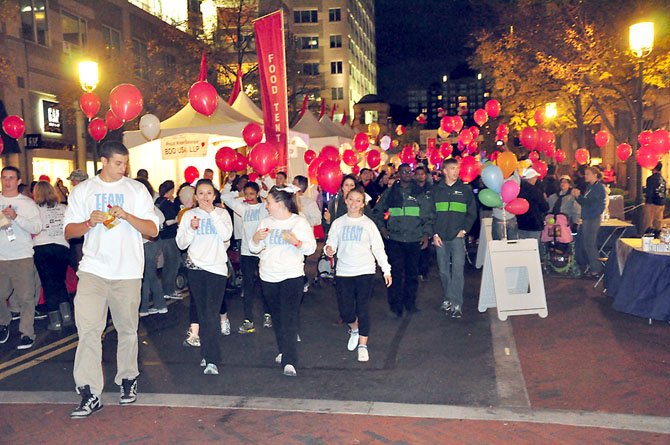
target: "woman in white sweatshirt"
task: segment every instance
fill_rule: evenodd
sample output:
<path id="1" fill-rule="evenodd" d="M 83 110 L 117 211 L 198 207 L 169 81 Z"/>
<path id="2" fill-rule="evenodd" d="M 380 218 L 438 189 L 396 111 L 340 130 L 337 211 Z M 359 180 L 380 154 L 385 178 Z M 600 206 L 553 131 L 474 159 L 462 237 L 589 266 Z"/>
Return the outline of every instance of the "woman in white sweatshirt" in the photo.
<path id="1" fill-rule="evenodd" d="M 222 195 L 222 200 L 239 218 L 241 222 L 241 250 L 240 262 L 244 295 L 243 302 L 245 320 L 238 329 L 238 333 L 243 334 L 254 333 L 256 328 L 254 321 L 254 302 L 257 295 L 263 300 L 264 314 L 263 327 L 272 327 L 272 322 L 268 306 L 261 294 L 260 281 L 258 276 L 259 262 L 259 257 L 249 251 L 249 241 L 256 231 L 261 220 L 269 215 L 259 196 L 260 188 L 255 182 L 249 181 L 244 185 L 243 192 L 232 191 Z"/>
<path id="2" fill-rule="evenodd" d="M 284 375 L 296 376 L 296 367 L 298 359 L 296 347 L 299 307 L 303 291 L 304 269 L 304 257 L 313 254 L 316 249 L 316 242 L 311 227 L 305 218 L 299 215 L 294 188 L 290 186 L 283 189 L 273 187 L 268 194 L 266 204 L 269 216 L 261 221 L 249 244 L 249 251 L 260 254 L 259 271 L 263 292 L 271 313 L 279 352 L 275 360 L 283 366 Z"/>
<path id="3" fill-rule="evenodd" d="M 333 257 L 337 252 L 336 285 L 337 298 L 341 319 L 350 326 L 348 346 L 349 351 L 357 350 L 358 361 L 366 362 L 370 359 L 367 346 L 369 333 L 369 300 L 372 292 L 376 268 L 375 259 L 382 270 L 387 288 L 392 284 L 391 268 L 386 255 L 382 238 L 378 229 L 373 221 L 363 214 L 365 203 L 365 191 L 361 188 L 355 188 L 348 193 L 346 199 L 347 213 L 334 221 L 330 228 L 325 249 L 326 255 Z"/>
<path id="4" fill-rule="evenodd" d="M 227 273 L 227 251 L 233 230 L 231 219 L 227 211 L 214 205 L 216 192 L 211 180 L 202 179 L 197 182 L 195 196 L 197 206 L 185 212 L 177 232 L 176 243 L 180 249 L 188 249 L 186 262 L 190 293 L 195 302 L 200 328 L 200 337 L 202 348 L 202 357 L 201 366 L 205 367 L 204 374 L 217 374 L 221 360 L 219 320 L 219 312 L 226 287 Z"/>

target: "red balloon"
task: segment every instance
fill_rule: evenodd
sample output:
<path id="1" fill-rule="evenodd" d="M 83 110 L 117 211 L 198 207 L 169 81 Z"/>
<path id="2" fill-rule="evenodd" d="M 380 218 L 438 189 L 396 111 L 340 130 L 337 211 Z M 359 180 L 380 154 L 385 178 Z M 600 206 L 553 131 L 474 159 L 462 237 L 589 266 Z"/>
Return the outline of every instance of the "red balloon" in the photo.
<path id="1" fill-rule="evenodd" d="M 585 148 L 580 148 L 575 151 L 575 159 L 578 164 L 583 165 L 589 163 L 590 159 L 590 155 L 589 151 Z"/>
<path id="2" fill-rule="evenodd" d="M 120 128 L 124 125 L 124 122 L 115 115 L 111 109 L 110 109 L 106 112 L 105 117 L 105 122 L 109 130 L 114 131 L 112 130 L 116 130 Z"/>
<path id="3" fill-rule="evenodd" d="M 360 132 L 355 135 L 354 140 L 354 147 L 356 150 L 361 152 L 366 150 L 369 146 L 369 141 L 368 137 L 366 133 Z"/>
<path id="4" fill-rule="evenodd" d="M 340 157 L 339 149 L 333 146 L 328 145 L 323 147 L 319 153 L 319 157 L 326 160 L 330 160 L 339 163 L 341 158 Z"/>
<path id="5" fill-rule="evenodd" d="M 446 133 L 450 133 L 454 131 L 455 129 L 455 123 L 452 117 L 450 116 L 445 116 L 441 118 L 440 123 L 440 128 Z"/>
<path id="6" fill-rule="evenodd" d="M 485 106 L 485 110 L 490 118 L 497 118 L 500 112 L 501 108 L 500 103 L 496 100 L 490 100 L 486 102 Z"/>
<path id="7" fill-rule="evenodd" d="M 378 167 L 381 161 L 381 155 L 379 151 L 375 150 L 372 150 L 368 152 L 367 157 L 367 162 L 370 168 L 374 169 L 374 168 Z"/>
<path id="8" fill-rule="evenodd" d="M 317 157 L 308 167 L 308 177 L 313 180 L 316 180 L 317 176 L 318 169 L 323 162 L 324 162 L 324 158 L 319 158 Z"/>
<path id="9" fill-rule="evenodd" d="M 360 170 L 360 167 L 357 165 L 356 165 L 352 167 L 352 174 L 356 175 L 359 174 Z"/>
<path id="10" fill-rule="evenodd" d="M 258 173 L 252 172 L 248 174 L 249 180 L 250 181 L 255 182 L 259 177 Z"/>
<path id="11" fill-rule="evenodd" d="M 651 150 L 659 156 L 659 158 L 663 156 L 666 152 L 665 145 L 661 142 L 652 140 L 649 144 L 641 148 L 647 148 Z"/>
<path id="12" fill-rule="evenodd" d="M 453 149 L 452 145 L 446 142 L 445 142 L 440 145 L 439 151 L 443 159 L 444 158 L 448 158 L 452 153 Z"/>
<path id="13" fill-rule="evenodd" d="M 473 118 L 476 124 L 480 126 L 480 127 L 484 125 L 487 122 L 488 118 L 488 113 L 483 109 L 477 109 L 474 113 Z"/>
<path id="14" fill-rule="evenodd" d="M 19 139 L 23 134 L 25 130 L 25 123 L 21 117 L 14 115 L 10 115 L 5 118 L 2 123 L 2 127 L 5 133 L 11 137 L 15 139 Z"/>
<path id="15" fill-rule="evenodd" d="M 641 132 L 638 136 L 638 141 L 640 146 L 648 145 L 651 141 L 651 139 L 653 132 L 650 130 L 646 130 Z"/>
<path id="16" fill-rule="evenodd" d="M 198 81 L 191 86 L 188 93 L 189 103 L 197 112 L 206 116 L 211 116 L 216 110 L 218 103 L 218 95 L 215 88 L 208 81 Z"/>
<path id="17" fill-rule="evenodd" d="M 545 177 L 548 171 L 548 167 L 546 163 L 546 162 L 539 160 L 533 163 L 533 169 L 539 174 L 539 178 L 542 179 Z"/>
<path id="18" fill-rule="evenodd" d="M 536 148 L 538 140 L 538 133 L 536 129 L 531 127 L 527 127 L 522 130 L 520 137 L 520 141 L 523 146 L 529 150 L 533 150 Z"/>
<path id="19" fill-rule="evenodd" d="M 438 165 L 443 161 L 443 158 L 441 154 L 441 151 L 435 150 L 430 154 L 429 159 L 430 163 L 437 166 Z"/>
<path id="20" fill-rule="evenodd" d="M 537 129 L 537 143 L 536 148 L 540 151 L 545 152 L 549 146 L 553 144 L 555 139 L 553 134 L 551 131 L 542 129 Z"/>
<path id="21" fill-rule="evenodd" d="M 409 146 L 404 148 L 401 152 L 399 156 L 401 161 L 404 163 L 411 164 L 416 162 L 416 158 L 413 149 Z"/>
<path id="22" fill-rule="evenodd" d="M 352 150 L 348 149 L 343 152 L 342 156 L 342 160 L 346 165 L 351 166 L 355 165 L 357 162 L 357 157 L 356 153 Z"/>
<path id="23" fill-rule="evenodd" d="M 100 118 L 94 118 L 89 122 L 88 131 L 91 136 L 96 142 L 100 142 L 106 135 L 108 130 L 107 126 L 104 120 Z"/>
<path id="24" fill-rule="evenodd" d="M 317 173 L 317 181 L 324 191 L 331 193 L 336 193 L 340 187 L 343 175 L 342 171 L 340 169 L 339 163 L 331 160 L 324 160 L 322 164 L 319 167 Z"/>
<path id="25" fill-rule="evenodd" d="M 258 144 L 252 149 L 248 156 L 248 163 L 258 174 L 265 175 L 274 169 L 279 163 L 279 153 L 276 146 L 270 142 L 266 141 Z"/>
<path id="26" fill-rule="evenodd" d="M 545 155 L 549 158 L 555 157 L 554 156 L 556 151 L 555 147 L 553 143 L 552 143 L 546 147 L 545 151 Z"/>
<path id="27" fill-rule="evenodd" d="M 473 141 L 473 137 L 472 133 L 468 130 L 466 129 L 459 134 L 458 139 L 459 142 L 466 146 L 472 142 Z"/>
<path id="28" fill-rule="evenodd" d="M 197 168 L 193 166 L 188 166 L 184 171 L 184 175 L 185 181 L 189 183 L 193 183 L 194 181 L 200 177 L 200 176 L 199 172 Z"/>
<path id="29" fill-rule="evenodd" d="M 471 182 L 479 176 L 480 172 L 480 163 L 472 156 L 467 156 L 462 159 L 460 166 L 460 170 L 459 175 L 462 181 L 466 183 Z"/>
<path id="30" fill-rule="evenodd" d="M 235 165 L 234 170 L 235 171 L 239 172 L 240 171 L 246 171 L 248 163 L 247 158 L 243 155 L 241 153 L 237 153 Z"/>
<path id="31" fill-rule="evenodd" d="M 315 160 L 317 156 L 314 150 L 309 149 L 307 150 L 306 150 L 303 156 L 303 158 L 306 164 L 309 165 Z"/>
<path id="32" fill-rule="evenodd" d="M 598 147 L 603 148 L 609 141 L 609 134 L 606 130 L 601 130 L 596 133 L 595 138 L 595 142 Z"/>
<path id="33" fill-rule="evenodd" d="M 652 169 L 658 164 L 660 157 L 651 149 L 647 147 L 642 147 L 637 151 L 636 158 L 638 164 L 644 168 Z"/>
<path id="34" fill-rule="evenodd" d="M 632 147 L 627 143 L 622 143 L 617 146 L 616 150 L 616 154 L 620 161 L 623 162 L 627 161 L 630 156 L 631 156 L 632 152 Z"/>
<path id="35" fill-rule="evenodd" d="M 501 139 L 505 136 L 508 136 L 509 133 L 509 129 L 507 125 L 503 123 L 499 124 L 496 130 L 496 133 L 499 139 Z"/>
<path id="36" fill-rule="evenodd" d="M 250 123 L 246 125 L 242 132 L 242 135 L 245 142 L 249 147 L 253 147 L 261 141 L 263 137 L 263 130 L 261 126 L 256 123 Z"/>
<path id="37" fill-rule="evenodd" d="M 230 171 L 234 171 L 236 166 L 237 152 L 233 149 L 229 147 L 221 147 L 217 152 L 215 156 L 215 162 L 219 169 L 225 172 Z"/>
<path id="38" fill-rule="evenodd" d="M 540 109 L 534 112 L 534 119 L 537 125 L 537 126 L 541 126 L 543 124 L 544 120 L 544 111 Z"/>
<path id="39" fill-rule="evenodd" d="M 100 100 L 97 95 L 91 92 L 84 92 L 80 98 L 80 107 L 84 114 L 87 118 L 92 119 L 98 112 L 100 110 L 101 104 Z"/>
<path id="40" fill-rule="evenodd" d="M 540 158 L 540 156 L 538 152 L 536 151 L 531 151 L 528 156 L 528 159 L 532 161 L 533 163 L 537 162 Z"/>
<path id="41" fill-rule="evenodd" d="M 670 151 L 670 133 L 664 129 L 660 129 L 653 132 L 651 136 L 649 144 L 655 144 L 664 154 Z"/>
<path id="42" fill-rule="evenodd" d="M 473 126 L 469 128 L 469 130 L 472 134 L 473 135 L 473 139 L 475 140 L 479 137 L 480 133 L 480 128 L 475 126 Z"/>
<path id="43" fill-rule="evenodd" d="M 1 137 L 0 140 L 0 155 L 3 151 L 4 147 L 4 143 Z"/>
<path id="44" fill-rule="evenodd" d="M 113 88 L 110 93 L 109 98 L 110 107 L 114 114 L 120 119 L 125 122 L 135 119 L 140 113 L 143 107 L 143 98 L 141 92 L 133 84 L 124 83 Z"/>
<path id="45" fill-rule="evenodd" d="M 566 154 L 564 150 L 560 149 L 559 149 L 557 150 L 556 151 L 554 157 L 557 163 L 562 163 L 566 158 Z"/>
<path id="46" fill-rule="evenodd" d="M 523 198 L 519 198 L 517 197 L 505 205 L 505 210 L 515 215 L 520 215 L 526 213 L 529 209 L 529 204 L 527 200 Z"/>
<path id="47" fill-rule="evenodd" d="M 496 150 L 489 154 L 489 156 L 488 156 L 490 161 L 495 162 L 499 156 L 501 152 Z"/>
<path id="48" fill-rule="evenodd" d="M 461 131 L 462 128 L 464 123 L 462 118 L 459 116 L 454 116 L 453 115 L 452 120 L 454 123 L 454 131 L 457 132 Z"/>

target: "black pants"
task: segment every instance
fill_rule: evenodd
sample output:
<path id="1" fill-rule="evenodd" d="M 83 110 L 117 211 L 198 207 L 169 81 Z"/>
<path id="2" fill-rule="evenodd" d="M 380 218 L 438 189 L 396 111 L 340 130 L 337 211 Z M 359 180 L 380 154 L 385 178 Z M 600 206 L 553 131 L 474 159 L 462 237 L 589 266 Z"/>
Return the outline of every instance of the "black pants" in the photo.
<path id="1" fill-rule="evenodd" d="M 392 284 L 388 290 L 388 301 L 390 310 L 401 316 L 403 309 L 413 309 L 416 305 L 416 297 L 418 285 L 418 267 L 421 251 L 419 242 L 401 242 L 393 240 L 387 240 L 389 262 L 391 266 L 392 276 Z"/>
<path id="2" fill-rule="evenodd" d="M 198 313 L 196 307 L 196 303 L 194 298 L 191 298 L 189 305 L 189 323 L 194 324 L 199 324 Z M 221 300 L 221 304 L 219 310 L 219 314 L 227 314 L 227 304 L 224 296 Z M 225 296 L 225 288 L 221 291 Z"/>
<path id="3" fill-rule="evenodd" d="M 369 323 L 369 301 L 372 293 L 374 274 L 363 275 L 350 277 L 345 277 L 337 276 L 336 285 L 337 298 L 340 315 L 343 321 L 348 324 L 358 320 L 358 325 L 359 335 L 367 337 L 369 334 L 370 321 Z"/>
<path id="4" fill-rule="evenodd" d="M 272 317 L 274 330 L 279 351 L 282 355 L 282 366 L 289 364 L 296 366 L 298 362 L 296 343 L 297 345 L 297 338 L 298 320 L 301 300 L 303 292 L 303 276 L 295 278 L 288 279 L 275 283 L 261 281 L 263 293 L 270 311 Z"/>
<path id="5" fill-rule="evenodd" d="M 202 356 L 207 363 L 212 363 L 218 366 L 221 361 L 221 339 L 219 309 L 224 296 L 224 292 L 227 280 L 226 276 L 215 274 L 202 270 L 196 270 L 188 269 L 187 271 L 191 296 L 195 303 L 200 327 L 199 332 L 202 348 Z"/>
<path id="6" fill-rule="evenodd" d="M 428 275 L 432 259 L 435 255 L 435 254 L 430 243 L 426 249 L 422 249 L 420 253 L 420 257 L 418 267 L 418 274 L 424 277 Z"/>
<path id="7" fill-rule="evenodd" d="M 240 264 L 242 275 L 244 295 L 243 302 L 245 318 L 246 319 L 252 322 L 254 321 L 254 302 L 259 295 L 263 303 L 263 307 L 264 313 L 269 313 L 269 308 L 262 294 L 260 283 L 260 279 L 258 275 L 259 257 L 243 255 L 240 258 Z"/>
<path id="8" fill-rule="evenodd" d="M 34 247 L 34 262 L 40 278 L 44 292 L 47 311 L 51 312 L 59 310 L 60 303 L 69 301 L 69 296 L 65 284 L 66 272 L 70 256 L 70 252 L 67 247 L 57 244 L 47 244 Z"/>

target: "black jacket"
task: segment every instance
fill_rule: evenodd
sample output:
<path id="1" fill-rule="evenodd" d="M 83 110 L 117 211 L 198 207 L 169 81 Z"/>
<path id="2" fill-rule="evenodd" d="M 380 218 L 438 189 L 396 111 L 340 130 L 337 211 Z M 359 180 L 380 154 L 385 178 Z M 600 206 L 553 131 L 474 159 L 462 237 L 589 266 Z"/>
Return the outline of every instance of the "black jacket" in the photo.
<path id="1" fill-rule="evenodd" d="M 418 242 L 423 236 L 431 236 L 431 229 L 428 223 L 431 211 L 431 201 L 417 184 L 413 182 L 409 187 L 402 187 L 398 181 L 383 193 L 379 201 L 373 210 L 373 219 L 380 229 L 386 227 L 392 240 L 403 242 Z M 385 215 L 388 210 L 388 220 L 385 221 Z"/>
<path id="2" fill-rule="evenodd" d="M 541 189 L 535 185 L 531 184 L 523 179 L 518 197 L 526 199 L 529 204 L 529 209 L 525 214 L 517 215 L 518 229 L 528 231 L 541 231 L 544 227 L 544 215 L 549 211 L 549 207 Z"/>
<path id="3" fill-rule="evenodd" d="M 667 186 L 665 180 L 659 172 L 656 172 L 649 176 L 646 181 L 645 198 L 645 203 L 649 204 L 658 205 L 665 205 L 666 191 Z"/>
<path id="4" fill-rule="evenodd" d="M 447 241 L 453 240 L 461 230 L 469 231 L 477 218 L 477 204 L 474 195 L 470 186 L 465 184 L 459 179 L 451 186 L 447 185 L 444 179 L 432 186 L 430 196 L 432 201 L 430 222 L 432 226 L 432 230 L 433 234 L 438 234 L 442 240 Z"/>

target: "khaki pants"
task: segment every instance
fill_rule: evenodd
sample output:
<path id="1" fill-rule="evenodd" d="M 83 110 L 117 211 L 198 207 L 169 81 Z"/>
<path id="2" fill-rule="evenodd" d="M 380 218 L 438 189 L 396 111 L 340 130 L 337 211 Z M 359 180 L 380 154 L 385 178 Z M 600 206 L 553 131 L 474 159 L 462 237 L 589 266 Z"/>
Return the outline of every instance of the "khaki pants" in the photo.
<path id="1" fill-rule="evenodd" d="M 0 261 L 0 305 L 0 325 L 6 326 L 10 324 L 11 320 L 11 314 L 5 300 L 13 291 L 11 298 L 11 307 L 19 310 L 21 315 L 19 326 L 19 330 L 22 335 L 35 339 L 34 327 L 35 295 L 35 269 L 32 257 L 16 260 Z"/>
<path id="2" fill-rule="evenodd" d="M 74 303 L 75 309 L 75 318 L 79 339 L 74 362 L 74 379 L 77 387 L 89 385 L 92 393 L 98 395 L 102 393 L 104 385 L 102 365 L 102 346 L 101 335 L 106 326 L 108 307 L 111 312 L 114 327 L 118 334 L 117 355 L 117 371 L 114 382 L 119 386 L 124 378 L 133 379 L 139 375 L 137 359 L 138 355 L 138 344 L 137 331 L 138 327 L 141 279 L 108 280 L 89 273 L 78 271 L 79 281 Z"/>
<path id="3" fill-rule="evenodd" d="M 644 207 L 644 214 L 642 230 L 644 233 L 648 228 L 652 228 L 657 231 L 661 229 L 662 220 L 665 206 L 661 205 L 645 204 Z"/>

